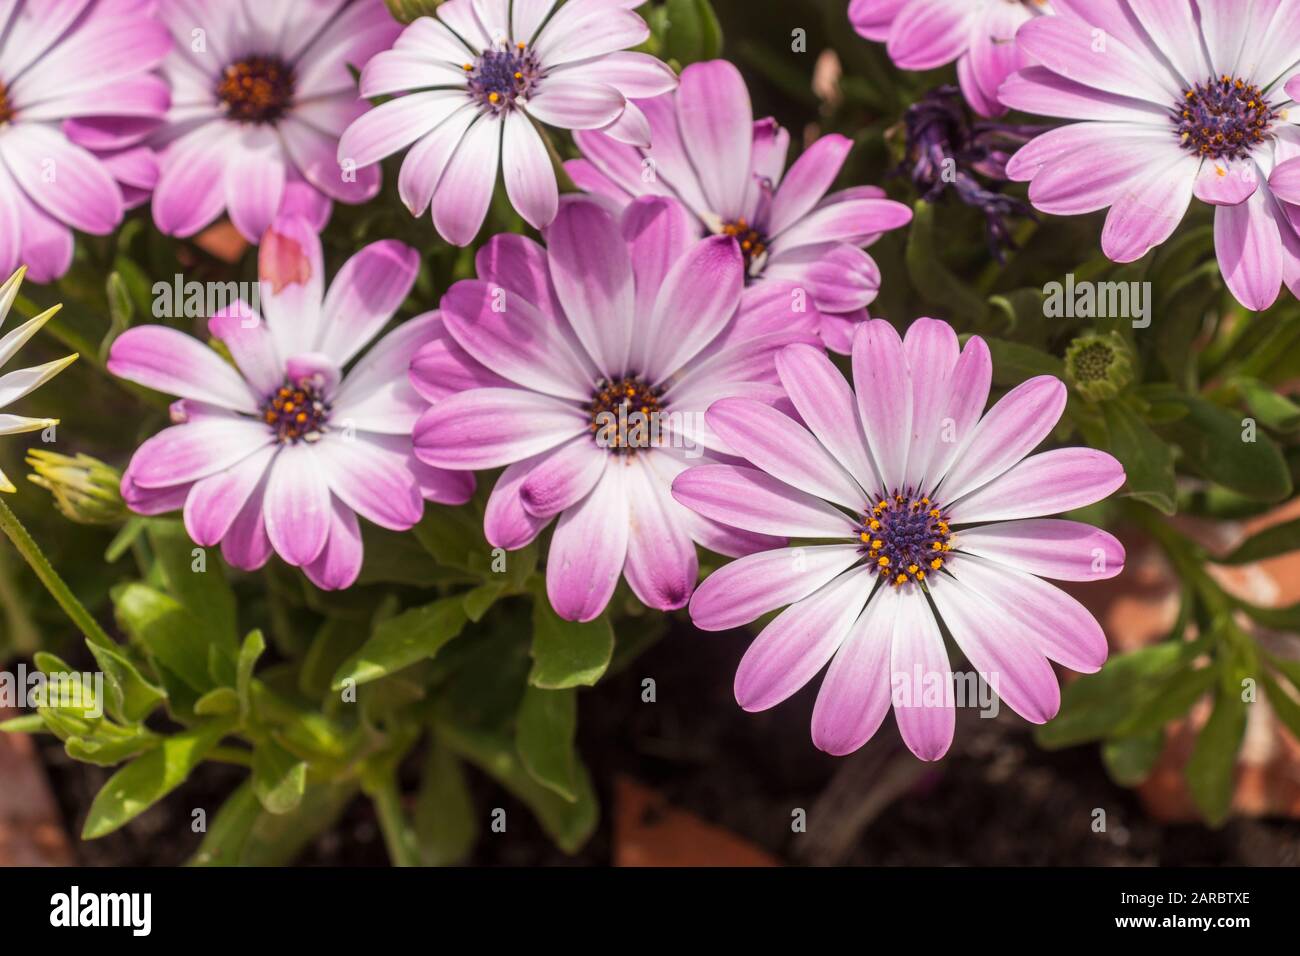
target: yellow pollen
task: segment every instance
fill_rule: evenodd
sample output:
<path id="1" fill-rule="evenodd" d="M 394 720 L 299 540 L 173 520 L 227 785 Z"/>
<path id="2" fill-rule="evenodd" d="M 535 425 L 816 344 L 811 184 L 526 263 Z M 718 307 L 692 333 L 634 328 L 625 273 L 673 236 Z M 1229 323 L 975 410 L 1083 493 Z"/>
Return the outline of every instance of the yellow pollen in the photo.
<path id="1" fill-rule="evenodd" d="M 489 94 L 489 101 L 494 104 L 500 101 L 501 98 L 499 93 L 493 92 Z"/>
<path id="2" fill-rule="evenodd" d="M 934 570 L 938 570 L 942 567 L 943 563 L 943 559 L 939 558 L 936 558 L 930 562 L 930 567 Z"/>
<path id="3" fill-rule="evenodd" d="M 890 563 L 890 560 L 888 556 L 881 556 L 878 561 L 879 566 L 884 567 L 888 567 Z"/>
<path id="4" fill-rule="evenodd" d="M 873 550 L 879 550 L 884 547 L 884 543 L 881 539 L 876 539 L 871 542 L 871 546 Z"/>
<path id="5" fill-rule="evenodd" d="M 869 522 L 869 526 L 871 530 L 878 530 L 881 526 L 880 520 L 873 519 Z"/>

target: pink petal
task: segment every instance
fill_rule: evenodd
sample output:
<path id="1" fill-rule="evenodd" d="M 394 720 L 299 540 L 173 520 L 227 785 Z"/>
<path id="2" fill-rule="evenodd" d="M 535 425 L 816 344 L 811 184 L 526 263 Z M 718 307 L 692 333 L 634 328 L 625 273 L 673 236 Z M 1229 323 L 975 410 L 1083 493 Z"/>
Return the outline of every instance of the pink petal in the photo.
<path id="1" fill-rule="evenodd" d="M 1087 524 L 1060 519 L 1030 519 L 969 528 L 958 532 L 956 548 L 1029 573 L 1058 580 L 1077 581 L 1101 580 L 1117 576 L 1124 568 L 1125 549 L 1113 535 Z"/>
<path id="2" fill-rule="evenodd" d="M 558 187 L 548 152 L 537 130 L 524 114 L 518 111 L 513 111 L 506 116 L 502 148 L 502 167 L 507 193 L 513 206 L 530 225 L 539 229 L 549 225 L 556 215 L 559 200 Z"/>
<path id="3" fill-rule="evenodd" d="M 765 710 L 785 700 L 811 680 L 841 645 L 866 602 L 871 586 L 870 572 L 860 567 L 844 573 L 803 600 L 788 607 L 763 629 L 747 650 L 738 667 L 734 683 L 735 700 L 747 711 L 754 712 Z"/>
<path id="4" fill-rule="evenodd" d="M 1284 265 L 1282 244 L 1277 221 L 1271 213 L 1269 206 L 1272 201 L 1266 190 L 1259 190 L 1246 201 L 1238 205 L 1222 205 L 1215 208 L 1215 251 L 1225 284 L 1242 305 L 1254 311 L 1263 311 L 1275 302 L 1281 290 Z"/>
<path id="5" fill-rule="evenodd" d="M 212 547 L 224 538 L 235 519 L 262 482 L 279 447 L 269 444 L 223 471 L 214 473 L 198 481 L 191 487 L 184 506 L 184 522 L 187 533 L 195 543 L 203 547 Z"/>
<path id="6" fill-rule="evenodd" d="M 913 389 L 901 339 L 890 324 L 882 320 L 873 320 L 860 326 L 855 336 L 852 359 L 854 383 L 859 411 L 873 460 L 884 483 L 883 492 L 890 493 L 902 492 L 912 429 Z"/>
<path id="7" fill-rule="evenodd" d="M 539 518 L 549 518 L 576 504 L 588 495 L 604 474 L 611 458 L 611 453 L 596 446 L 589 435 L 578 435 L 536 464 L 518 490 L 519 498 L 527 512 Z M 624 467 L 620 461 L 616 467 Z"/>
<path id="8" fill-rule="evenodd" d="M 356 515 L 336 497 L 331 502 L 330 527 L 325 547 L 315 560 L 303 566 L 303 571 L 316 586 L 324 590 L 340 590 L 351 586 L 359 575 L 363 562 L 363 547 L 360 529 Z"/>
<path id="9" fill-rule="evenodd" d="M 574 406 L 537 393 L 511 388 L 479 388 L 448 397 L 429 410 L 416 425 L 414 439 L 416 455 L 427 464 L 439 467 L 470 470 L 499 467 L 545 451 L 588 429 L 588 419 Z"/>
<path id="10" fill-rule="evenodd" d="M 600 615 L 608 604 L 621 575 L 628 547 L 629 523 L 625 469 L 610 467 L 588 496 L 562 514 L 553 534 L 547 561 L 546 583 L 548 597 L 557 614 L 566 620 L 589 621 Z"/>
<path id="11" fill-rule="evenodd" d="M 701 583 L 690 602 L 690 615 L 695 626 L 706 631 L 728 630 L 748 623 L 775 609 L 799 602 L 822 587 L 860 559 L 861 553 L 856 544 L 784 548 L 749 554 L 719 568 Z"/>
<path id="12" fill-rule="evenodd" d="M 951 687 L 951 671 L 946 648 L 933 614 L 920 592 L 900 595 L 896 607 L 890 657 L 891 682 L 906 681 L 907 695 L 899 694 L 894 701 L 894 712 L 900 733 L 909 749 L 920 759 L 928 761 L 938 760 L 946 753 L 951 743 L 955 726 L 955 711 L 949 691 Z M 945 692 L 938 701 L 925 694 L 925 689 L 939 685 Z"/>
<path id="13" fill-rule="evenodd" d="M 890 708 L 892 686 L 890 663 L 894 630 L 900 596 L 900 589 L 884 587 L 869 601 L 832 660 L 818 694 L 812 717 L 812 739 L 818 748 L 833 755 L 842 756 L 856 751 L 874 735 Z"/>
<path id="14" fill-rule="evenodd" d="M 957 460 L 937 488 L 943 501 L 954 501 L 1001 475 L 1027 455 L 1052 431 L 1064 410 L 1068 394 L 1063 383 L 1052 376 L 1044 375 L 1030 379 L 1015 388 L 1000 400 L 977 425 L 967 444 L 957 455 Z"/>
<path id="15" fill-rule="evenodd" d="M 751 159 L 753 114 L 749 96 L 742 76 L 732 64 L 723 60 L 692 64 L 683 70 L 676 100 L 678 120 L 684 144 L 709 204 L 709 210 L 726 221 L 733 221 L 744 215 L 743 205 L 747 182 L 742 172 L 750 169 Z"/>
<path id="16" fill-rule="evenodd" d="M 668 487 L 645 461 L 648 455 L 637 455 L 624 462 L 614 462 L 612 468 L 624 467 L 630 526 L 624 574 L 634 594 L 649 608 L 665 611 L 683 607 L 689 599 L 698 577 L 698 565 L 695 544 L 688 532 L 687 511 L 671 497 Z"/>
<path id="17" fill-rule="evenodd" d="M 216 353 L 190 336 L 169 327 L 150 325 L 129 329 L 113 341 L 107 365 L 109 372 L 155 390 L 248 413 L 256 413 L 260 398 L 235 369 L 218 357 Z"/>
<path id="18" fill-rule="evenodd" d="M 326 544 L 332 512 L 329 487 L 324 470 L 314 448 L 304 442 L 283 447 L 271 467 L 263 508 L 267 534 L 275 550 L 287 563 L 298 566 L 310 563 L 318 557 Z"/>
<path id="19" fill-rule="evenodd" d="M 681 504 L 711 519 L 746 530 L 786 537 L 833 538 L 853 538 L 853 525 L 848 516 L 822 501 L 794 488 L 756 469 L 728 464 L 706 464 L 689 469 L 681 474 L 673 484 L 673 495 Z"/>
<path id="20" fill-rule="evenodd" d="M 963 524 L 1037 517 L 1065 512 L 1102 500 L 1123 485 L 1126 476 L 1120 463 L 1108 453 L 1086 448 L 1066 448 L 1048 451 L 1028 457 L 974 493 L 950 505 L 948 512 L 953 523 Z"/>

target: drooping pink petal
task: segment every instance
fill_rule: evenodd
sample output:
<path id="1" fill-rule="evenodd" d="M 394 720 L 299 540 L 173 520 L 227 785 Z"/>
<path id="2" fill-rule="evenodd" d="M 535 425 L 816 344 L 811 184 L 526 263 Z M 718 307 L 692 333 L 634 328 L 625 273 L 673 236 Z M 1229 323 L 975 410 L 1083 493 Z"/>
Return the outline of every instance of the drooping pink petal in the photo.
<path id="1" fill-rule="evenodd" d="M 335 496 L 331 501 L 330 526 L 325 546 L 317 558 L 303 566 L 303 571 L 313 584 L 324 590 L 341 590 L 349 587 L 357 580 L 363 563 L 364 553 L 359 523 L 355 514 Z"/>
<path id="2" fill-rule="evenodd" d="M 1238 205 L 1216 206 L 1214 231 L 1216 255 L 1225 284 L 1237 299 L 1250 310 L 1261 311 L 1272 305 L 1280 293 L 1284 266 L 1282 245 L 1278 223 L 1268 207 L 1272 200 L 1266 191 L 1260 190 Z"/>
<path id="3" fill-rule="evenodd" d="M 1103 630 L 1091 613 L 1078 601 L 1059 588 L 1030 574 L 1004 564 L 967 554 L 950 563 L 948 570 L 958 580 L 982 596 L 1021 629 L 1022 636 L 1047 658 L 1079 673 L 1093 673 L 1100 669 L 1108 656 L 1108 644 Z"/>
<path id="4" fill-rule="evenodd" d="M 184 506 L 184 522 L 187 533 L 195 543 L 203 547 L 212 547 L 224 538 L 237 516 L 262 482 L 278 449 L 276 445 L 267 445 L 230 467 L 201 479 L 191 487 Z"/>
<path id="5" fill-rule="evenodd" d="M 891 682 L 905 682 L 906 694 L 895 693 L 894 712 L 900 733 L 909 749 L 920 759 L 928 761 L 938 760 L 947 752 L 953 737 L 955 726 L 955 711 L 950 692 L 952 678 L 947 650 L 931 609 L 921 593 L 900 595 L 896 608 L 890 658 Z"/>
<path id="6" fill-rule="evenodd" d="M 690 597 L 698 576 L 698 563 L 695 544 L 690 536 L 686 509 L 671 497 L 668 487 L 645 460 L 649 455 L 637 455 L 626 461 L 616 461 L 611 467 L 624 468 L 630 526 L 624 571 L 628 584 L 641 602 L 650 608 L 667 611 L 683 607 Z"/>
<path id="7" fill-rule="evenodd" d="M 497 480 L 486 504 L 484 516 L 484 535 L 490 545 L 511 550 L 521 548 L 529 544 L 552 519 L 535 517 L 524 508 L 519 495 L 519 489 L 535 467 L 558 451 L 553 449 L 508 465 Z"/>
<path id="8" fill-rule="evenodd" d="M 501 126 L 500 121 L 481 115 L 466 131 L 440 178 L 432 202 L 435 227 L 443 238 L 455 245 L 464 246 L 469 244 L 478 232 L 485 218 L 495 184 L 499 162 Z"/>
<path id="9" fill-rule="evenodd" d="M 549 518 L 578 503 L 591 491 L 604 475 L 611 456 L 610 452 L 597 446 L 589 435 L 579 435 L 558 448 L 535 466 L 519 487 L 518 494 L 525 510 L 536 517 Z"/>
<path id="10" fill-rule="evenodd" d="M 789 170 L 772 200 L 767 227 L 772 235 L 778 234 L 812 210 L 828 190 L 838 174 L 853 144 L 848 138 L 837 134 L 828 134 L 811 145 Z"/>
<path id="11" fill-rule="evenodd" d="M 930 592 L 940 615 L 957 643 L 983 680 L 1015 711 L 1029 721 L 1042 724 L 1054 717 L 1060 705 L 1059 685 L 1051 667 L 1041 652 L 1024 638 L 1019 628 L 1008 628 L 998 615 L 998 609 L 957 578 L 950 576 L 931 582 Z"/>
<path id="12" fill-rule="evenodd" d="M 547 561 L 546 581 L 548 598 L 556 613 L 564 619 L 583 622 L 594 619 L 604 611 L 621 575 L 628 548 L 629 522 L 625 468 L 616 467 L 608 469 L 587 497 L 561 515 L 553 534 Z"/>
<path id="13" fill-rule="evenodd" d="M 423 512 L 422 499 L 414 477 L 405 466 L 405 456 L 410 452 L 405 437 L 373 435 L 358 431 L 355 435 L 328 435 L 314 445 L 315 468 L 323 473 L 330 490 L 351 509 L 379 526 L 398 531 L 406 530 L 419 521 Z"/>
<path id="14" fill-rule="evenodd" d="M 556 215 L 559 200 L 558 187 L 548 152 L 537 130 L 524 114 L 518 111 L 513 111 L 506 116 L 502 147 L 502 170 L 507 193 L 513 206 L 530 225 L 539 229 L 549 225 Z"/>
<path id="15" fill-rule="evenodd" d="M 1161 165 L 1130 181 L 1111 207 L 1101 237 L 1102 250 L 1115 262 L 1135 261 L 1166 240 L 1182 220 L 1192 197 L 1198 160 L 1189 153 L 1184 153 L 1168 164 Z"/>
<path id="16" fill-rule="evenodd" d="M 847 571 L 806 598 L 788 607 L 769 624 L 750 645 L 738 667 L 734 683 L 735 700 L 746 710 L 753 712 L 765 710 L 785 700 L 805 685 L 826 663 L 840 646 L 867 601 L 871 583 L 870 571 L 860 568 Z"/>
<path id="17" fill-rule="evenodd" d="M 818 694 L 812 717 L 812 740 L 818 748 L 833 755 L 842 756 L 856 751 L 872 737 L 890 709 L 892 684 L 890 666 L 894 628 L 901 596 L 898 589 L 883 587 L 869 601 L 832 660 Z"/>
<path id="18" fill-rule="evenodd" d="M 324 548 L 329 532 L 332 510 L 329 484 L 315 449 L 304 442 L 285 446 L 277 454 L 270 470 L 263 509 L 266 532 L 276 552 L 289 564 L 300 566 L 314 561 Z"/>
<path id="19" fill-rule="evenodd" d="M 970 22 L 973 5 L 966 3 L 950 3 L 945 0 L 910 0 L 899 12 L 888 37 L 887 49 L 890 57 L 899 68 L 909 70 L 928 70 L 951 62 L 966 50 L 969 42 Z"/>

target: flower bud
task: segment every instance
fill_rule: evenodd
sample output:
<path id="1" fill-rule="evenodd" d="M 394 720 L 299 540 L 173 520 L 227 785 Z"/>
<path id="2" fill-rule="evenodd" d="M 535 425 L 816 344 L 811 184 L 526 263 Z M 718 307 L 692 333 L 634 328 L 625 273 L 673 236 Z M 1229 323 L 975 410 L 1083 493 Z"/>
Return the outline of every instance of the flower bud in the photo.
<path id="1" fill-rule="evenodd" d="M 1134 379 L 1130 350 L 1121 335 L 1115 332 L 1104 334 L 1090 333 L 1075 338 L 1068 347 L 1065 358 L 1067 382 L 1084 398 L 1090 401 L 1100 401 L 1117 397 Z"/>
<path id="2" fill-rule="evenodd" d="M 83 454 L 72 457 L 40 449 L 33 449 L 28 451 L 27 462 L 36 472 L 28 476 L 31 481 L 51 492 L 59 511 L 72 521 L 83 524 L 113 524 L 123 522 L 129 515 L 120 494 L 121 476 L 119 472 L 93 457 Z"/>

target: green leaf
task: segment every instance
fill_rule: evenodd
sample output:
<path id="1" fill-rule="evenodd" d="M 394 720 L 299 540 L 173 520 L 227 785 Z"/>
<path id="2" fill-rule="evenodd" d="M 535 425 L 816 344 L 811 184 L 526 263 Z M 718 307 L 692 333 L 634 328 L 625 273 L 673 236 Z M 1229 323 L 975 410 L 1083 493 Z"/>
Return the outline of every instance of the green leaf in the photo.
<path id="1" fill-rule="evenodd" d="M 1191 795 L 1208 822 L 1217 827 L 1225 820 L 1229 811 L 1235 784 L 1235 770 L 1238 751 L 1245 732 L 1247 718 L 1246 705 L 1238 688 L 1221 683 L 1210 718 L 1199 734 L 1185 771 Z"/>
<path id="2" fill-rule="evenodd" d="M 481 518 L 470 506 L 451 507 L 430 504 L 426 505 L 424 518 L 411 530 L 417 540 L 442 566 L 480 574 L 485 565 L 489 548 L 483 536 Z"/>
<path id="3" fill-rule="evenodd" d="M 1252 536 L 1226 556 L 1213 559 L 1215 563 L 1234 565 L 1249 563 L 1300 550 L 1300 519 L 1296 519 L 1270 527 Z"/>
<path id="4" fill-rule="evenodd" d="M 1293 736 L 1300 740 L 1300 703 L 1293 697 L 1266 672 L 1261 678 L 1271 707 L 1275 714 L 1290 731 Z"/>
<path id="5" fill-rule="evenodd" d="M 1234 386 L 1241 392 L 1252 415 L 1268 428 L 1277 431 L 1287 433 L 1300 429 L 1300 406 L 1261 381 L 1245 376 L 1237 376 L 1229 380 L 1228 384 Z"/>
<path id="6" fill-rule="evenodd" d="M 979 326 L 988 309 L 988 305 L 984 299 L 954 275 L 942 261 L 937 251 L 939 244 L 935 235 L 935 207 L 923 200 L 917 200 L 913 207 L 914 217 L 909 231 L 906 253 L 907 270 L 913 285 L 927 300 L 943 307 L 948 317 L 960 325 Z"/>
<path id="7" fill-rule="evenodd" d="M 463 862 L 472 848 L 477 835 L 477 824 L 471 797 L 461 761 L 435 737 L 431 742 L 417 798 L 413 822 L 422 861 L 429 866 L 446 866 Z"/>
<path id="8" fill-rule="evenodd" d="M 275 814 L 285 814 L 297 808 L 305 792 L 307 764 L 274 742 L 267 740 L 258 743 L 254 749 L 252 765 L 254 791 L 262 806 L 269 812 Z"/>
<path id="9" fill-rule="evenodd" d="M 611 660 L 614 644 L 614 633 L 609 621 L 604 614 L 592 621 L 584 623 L 565 621 L 554 612 L 544 592 L 539 590 L 534 599 L 532 616 L 533 636 L 531 650 L 533 665 L 528 681 L 534 687 L 551 690 L 594 685 L 604 673 Z"/>
<path id="10" fill-rule="evenodd" d="M 506 583 L 502 581 L 489 581 L 467 592 L 463 599 L 463 607 L 469 621 L 476 623 L 480 621 L 495 602 L 506 590 Z"/>
<path id="11" fill-rule="evenodd" d="M 35 714 L 28 714 L 2 721 L 0 721 L 0 732 L 9 733 L 19 733 L 34 734 L 48 731 L 43 717 L 39 713 Z"/>
<path id="12" fill-rule="evenodd" d="M 435 656 L 442 646 L 459 634 L 468 620 L 460 597 L 449 597 L 405 612 L 378 624 L 365 644 L 341 666 L 335 674 L 332 686 L 335 690 L 342 689 L 349 678 L 358 685 L 378 679 L 415 663 Z"/>
<path id="13" fill-rule="evenodd" d="M 202 696 L 194 705 L 194 713 L 199 716 L 221 716 L 238 714 L 240 709 L 240 701 L 237 692 L 229 687 L 218 687 Z"/>
<path id="14" fill-rule="evenodd" d="M 208 548 L 202 564 L 203 571 L 195 570 L 196 558 L 194 551 L 205 551 L 191 541 L 180 522 L 155 520 L 148 523 L 147 533 L 167 590 L 194 616 L 204 640 L 225 648 L 233 655 L 238 643 L 235 598 L 224 575 L 217 551 Z"/>
<path id="15" fill-rule="evenodd" d="M 238 653 L 237 665 L 236 688 L 240 704 L 239 709 L 242 721 L 247 723 L 253 708 L 253 696 L 252 691 L 253 673 L 258 660 L 265 650 L 265 640 L 260 629 L 255 629 L 247 635 Z"/>
<path id="16" fill-rule="evenodd" d="M 439 737 L 456 753 L 490 775 L 518 799 L 530 808 L 547 834 L 567 853 L 574 853 L 590 838 L 598 822 L 598 806 L 587 769 L 580 763 L 576 767 L 576 801 L 567 801 L 551 790 L 538 783 L 524 768 L 509 736 L 440 723 Z"/>
<path id="17" fill-rule="evenodd" d="M 272 814 L 264 810 L 254 793 L 251 779 L 235 790 L 212 820 L 207 833 L 189 864 L 199 866 L 284 866 L 292 863 L 304 848 L 334 826 L 358 790 L 354 781 L 308 786 L 297 809 L 285 814 Z"/>
<path id="18" fill-rule="evenodd" d="M 666 0 L 666 25 L 663 54 L 665 59 L 674 59 L 684 65 L 717 58 L 721 55 L 723 43 L 722 32 L 717 16 L 708 0 Z"/>
<path id="19" fill-rule="evenodd" d="M 1081 677 L 1068 684 L 1063 690 L 1061 707 L 1057 717 L 1036 730 L 1036 738 L 1040 745 L 1051 750 L 1100 739 L 1113 733 L 1155 692 L 1160 680 L 1182 666 L 1194 653 L 1188 644 L 1175 639 L 1111 658 L 1098 673 Z"/>
<path id="20" fill-rule="evenodd" d="M 1120 400 L 1102 402 L 1101 406 L 1110 441 L 1110 450 L 1124 467 L 1130 495 L 1167 515 L 1176 513 L 1175 456 L 1173 448 L 1153 431 L 1148 426 L 1128 404 Z"/>
<path id="21" fill-rule="evenodd" d="M 65 742 L 65 750 L 69 756 L 76 760 L 101 766 L 113 766 L 157 746 L 161 738 L 150 732 L 146 731 L 131 737 L 109 740 L 91 737 L 69 737 Z"/>
<path id="22" fill-rule="evenodd" d="M 1052 375 L 1058 378 L 1064 378 L 1064 364 L 1061 359 L 1035 347 L 992 337 L 984 337 L 990 351 L 993 368 L 993 383 L 998 386 L 1013 386 L 1039 375 Z"/>
<path id="23" fill-rule="evenodd" d="M 117 618 L 122 628 L 153 657 L 192 689 L 200 694 L 211 688 L 213 683 L 208 670 L 207 646 L 202 635 L 203 631 L 191 613 L 172 597 L 143 584 L 129 583 L 115 589 L 112 594 Z"/>
<path id="24" fill-rule="evenodd" d="M 577 717 L 576 690 L 544 690 L 530 685 L 525 692 L 517 719 L 516 744 L 523 766 L 535 780 L 571 802 L 576 800 L 576 755 L 574 751 Z"/>
<path id="25" fill-rule="evenodd" d="M 1142 734 L 1112 739 L 1105 742 L 1102 748 L 1103 761 L 1110 776 L 1121 786 L 1135 787 L 1149 776 L 1164 747 L 1164 734 L 1162 730 L 1155 730 Z"/>
<path id="26" fill-rule="evenodd" d="M 93 642 L 87 642 L 87 646 L 105 676 L 105 681 L 113 709 L 121 719 L 133 723 L 143 720 L 167 697 L 166 692 L 142 676 L 134 664 L 117 649 Z"/>
<path id="27" fill-rule="evenodd" d="M 1254 500 L 1263 501 L 1279 501 L 1290 495 L 1292 484 L 1287 464 L 1277 445 L 1266 433 L 1255 432 L 1253 441 L 1246 441 L 1247 429 L 1240 412 L 1227 409 L 1200 397 L 1187 395 L 1178 400 L 1188 408 L 1188 416 L 1161 429 L 1182 448 L 1187 463 L 1204 477 Z"/>
<path id="28" fill-rule="evenodd" d="M 184 731 L 166 739 L 158 746 L 113 774 L 92 802 L 82 834 L 84 839 L 94 839 L 115 831 L 151 806 L 186 780 L 193 769 L 232 727 L 232 721 L 221 719 Z"/>

